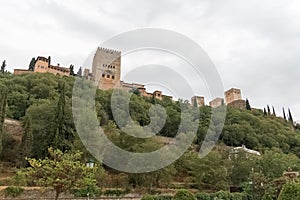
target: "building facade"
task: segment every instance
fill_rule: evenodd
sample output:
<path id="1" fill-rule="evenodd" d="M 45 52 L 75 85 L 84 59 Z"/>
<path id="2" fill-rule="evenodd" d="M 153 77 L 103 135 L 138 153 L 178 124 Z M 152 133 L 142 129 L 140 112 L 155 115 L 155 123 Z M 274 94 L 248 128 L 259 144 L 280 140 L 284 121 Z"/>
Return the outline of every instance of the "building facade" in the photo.
<path id="1" fill-rule="evenodd" d="M 213 100 L 209 102 L 209 104 L 212 108 L 216 108 L 221 106 L 224 105 L 224 99 L 222 98 L 217 98 L 213 99 Z"/>
<path id="2" fill-rule="evenodd" d="M 191 105 L 193 106 L 197 105 L 197 107 L 201 107 L 205 106 L 205 102 L 204 97 L 200 96 L 195 96 L 191 98 Z"/>
<path id="3" fill-rule="evenodd" d="M 228 90 L 225 93 L 226 105 L 227 105 L 234 101 L 238 100 L 242 100 L 241 91 L 240 89 L 232 88 Z"/>
<path id="4" fill-rule="evenodd" d="M 92 70 L 92 75 L 93 79 L 97 84 L 99 89 L 107 90 L 115 88 L 120 88 L 121 63 L 121 52 L 119 51 L 99 47 L 96 52 L 93 59 Z"/>

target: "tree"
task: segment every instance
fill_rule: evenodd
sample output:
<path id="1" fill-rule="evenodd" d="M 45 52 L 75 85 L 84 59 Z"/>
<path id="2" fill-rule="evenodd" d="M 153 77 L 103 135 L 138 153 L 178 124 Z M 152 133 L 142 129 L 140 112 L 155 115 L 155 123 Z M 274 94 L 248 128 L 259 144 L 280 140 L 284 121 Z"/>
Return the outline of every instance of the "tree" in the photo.
<path id="1" fill-rule="evenodd" d="M 286 184 L 285 184 L 279 196 L 278 200 L 292 200 L 290 199 L 296 200 L 300 200 L 300 195 L 299 197 L 300 189 L 300 184 L 298 183 L 288 183 Z"/>
<path id="2" fill-rule="evenodd" d="M 74 65 L 71 64 L 69 70 L 70 68 L 70 74 L 71 76 L 75 76 L 74 69 Z"/>
<path id="3" fill-rule="evenodd" d="M 291 112 L 289 108 L 288 111 L 288 121 L 292 124 L 294 124 L 293 118 Z"/>
<path id="4" fill-rule="evenodd" d="M 52 146 L 56 148 L 60 149 L 64 151 L 70 149 L 70 143 L 72 143 L 74 136 L 71 130 L 70 131 L 71 125 L 67 124 L 66 110 L 66 106 L 65 83 L 64 81 L 60 82 L 59 83 L 59 94 L 60 94 L 56 110 L 56 119 L 55 117 L 56 125 L 56 130 L 52 139 L 53 141 Z"/>
<path id="5" fill-rule="evenodd" d="M 272 106 L 273 114 L 275 117 L 276 115 L 276 114 L 274 106 Z"/>
<path id="6" fill-rule="evenodd" d="M 1 66 L 1 73 L 4 74 L 5 72 L 6 64 L 6 60 L 4 60 Z"/>
<path id="7" fill-rule="evenodd" d="M 286 109 L 282 108 L 283 110 L 283 117 L 286 121 L 287 120 L 285 110 Z"/>
<path id="8" fill-rule="evenodd" d="M 6 103 L 7 97 L 7 89 L 4 85 L 0 85 L 0 154 L 2 151 L 2 140 L 3 134 L 5 114 Z"/>
<path id="9" fill-rule="evenodd" d="M 190 192 L 187 190 L 179 190 L 175 195 L 173 199 L 176 200 L 196 200 L 195 196 Z"/>
<path id="10" fill-rule="evenodd" d="M 264 109 L 264 114 L 266 117 L 267 113 L 267 112 L 265 108 Z"/>
<path id="11" fill-rule="evenodd" d="M 30 62 L 28 70 L 33 71 L 34 71 L 36 61 L 35 57 L 33 57 Z"/>
<path id="12" fill-rule="evenodd" d="M 247 110 L 251 110 L 251 107 L 248 99 L 246 99 L 246 108 Z"/>
<path id="13" fill-rule="evenodd" d="M 71 190 L 77 187 L 90 187 L 95 186 L 96 182 L 95 175 L 96 170 L 97 172 L 97 167 L 91 168 L 87 167 L 85 163 L 81 163 L 82 153 L 78 152 L 73 154 L 69 153 L 63 153 L 62 151 L 49 148 L 50 158 L 46 157 L 44 160 L 39 159 L 39 160 L 32 158 L 28 159 L 30 166 L 27 170 L 27 176 L 31 179 L 38 185 L 44 187 L 52 187 L 55 191 L 55 199 L 57 200 L 60 194 Z"/>
<path id="14" fill-rule="evenodd" d="M 82 67 L 80 67 L 77 73 L 77 76 L 82 77 Z"/>
<path id="15" fill-rule="evenodd" d="M 193 105 L 196 109 L 198 106 L 197 99 L 196 95 L 195 97 L 192 98 L 194 98 L 193 103 Z"/>
<path id="16" fill-rule="evenodd" d="M 267 109 L 268 115 L 271 115 L 271 111 L 269 105 L 267 105 Z"/>

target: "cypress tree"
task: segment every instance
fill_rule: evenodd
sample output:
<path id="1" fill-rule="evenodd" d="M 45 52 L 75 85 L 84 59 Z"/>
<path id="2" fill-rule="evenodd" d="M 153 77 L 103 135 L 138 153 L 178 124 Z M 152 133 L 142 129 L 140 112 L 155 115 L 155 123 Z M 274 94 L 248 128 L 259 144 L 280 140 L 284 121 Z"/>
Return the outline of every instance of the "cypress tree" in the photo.
<path id="1" fill-rule="evenodd" d="M 77 76 L 82 77 L 82 68 L 80 67 L 77 73 Z"/>
<path id="2" fill-rule="evenodd" d="M 4 124 L 5 116 L 5 112 L 7 97 L 7 89 L 4 85 L 0 85 L 0 154 L 2 151 L 2 140 L 4 132 Z"/>
<path id="3" fill-rule="evenodd" d="M 34 57 L 30 60 L 32 61 L 30 62 L 28 70 L 33 71 L 34 71 L 35 63 L 36 63 L 36 59 Z"/>
<path id="4" fill-rule="evenodd" d="M 267 112 L 265 107 L 264 110 L 264 115 L 267 116 Z"/>
<path id="5" fill-rule="evenodd" d="M 247 110 L 251 110 L 251 107 L 248 99 L 246 99 L 246 108 Z"/>
<path id="6" fill-rule="evenodd" d="M 275 117 L 276 115 L 276 114 L 274 106 L 272 106 L 273 114 Z"/>
<path id="7" fill-rule="evenodd" d="M 285 110 L 286 109 L 282 108 L 283 110 L 283 117 L 286 121 L 287 120 Z"/>
<path id="8" fill-rule="evenodd" d="M 193 105 L 196 109 L 198 107 L 197 98 L 195 95 L 193 102 Z"/>
<path id="9" fill-rule="evenodd" d="M 288 109 L 288 116 L 289 114 L 288 118 L 289 122 L 291 122 L 293 125 L 294 123 L 293 119 L 290 109 Z"/>
<path id="10" fill-rule="evenodd" d="M 65 82 L 63 81 L 61 82 L 59 82 L 59 86 L 58 87 L 60 95 L 59 98 L 57 105 L 56 112 L 56 126 L 57 126 L 56 130 L 54 134 L 52 147 L 59 149 L 63 151 L 66 150 L 65 143 L 65 134 L 66 130 L 65 123 Z"/>
<path id="11" fill-rule="evenodd" d="M 268 115 L 271 115 L 271 111 L 269 105 L 267 105 L 267 109 Z"/>
<path id="12" fill-rule="evenodd" d="M 74 65 L 71 64 L 69 70 L 70 68 L 70 74 L 71 76 L 75 76 L 74 69 Z"/>
<path id="13" fill-rule="evenodd" d="M 1 73 L 4 74 L 5 72 L 6 64 L 6 60 L 4 60 L 1 66 Z"/>

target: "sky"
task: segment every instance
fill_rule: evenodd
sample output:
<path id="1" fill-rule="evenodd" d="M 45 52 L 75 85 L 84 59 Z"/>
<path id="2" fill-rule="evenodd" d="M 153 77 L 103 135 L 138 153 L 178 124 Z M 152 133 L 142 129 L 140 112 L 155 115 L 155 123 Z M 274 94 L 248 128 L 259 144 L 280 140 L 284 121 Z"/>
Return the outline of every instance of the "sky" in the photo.
<path id="1" fill-rule="evenodd" d="M 300 22 L 300 1 L 294 0 L 191 0 L 184 1 L 174 0 L 85 0 L 11 0 L 9 1 L 1 1 L 0 12 L 0 61 L 6 60 L 8 70 L 12 72 L 14 68 L 27 69 L 32 57 L 43 56 L 51 56 L 53 61 L 67 67 L 72 63 L 78 68 L 97 46 L 114 36 L 124 32 L 142 28 L 159 28 L 171 30 L 184 35 L 196 42 L 201 46 L 213 61 L 222 79 L 225 90 L 236 87 L 241 89 L 243 98 L 248 98 L 252 107 L 263 108 L 267 105 L 274 106 L 278 114 L 282 114 L 282 107 L 290 108 L 295 119 L 300 120 L 300 96 L 297 91 L 300 81 Z M 154 64 L 164 64 L 172 67 L 179 66 L 179 60 L 153 52 L 136 52 L 138 53 L 122 57 L 122 72 L 126 81 L 133 82 L 140 81 L 138 77 L 130 76 L 126 79 L 125 74 L 139 65 Z M 206 97 L 206 104 L 212 99 L 199 82 L 197 93 Z M 190 76 L 189 81 L 194 85 L 199 81 Z M 153 90 L 150 85 L 148 90 Z"/>

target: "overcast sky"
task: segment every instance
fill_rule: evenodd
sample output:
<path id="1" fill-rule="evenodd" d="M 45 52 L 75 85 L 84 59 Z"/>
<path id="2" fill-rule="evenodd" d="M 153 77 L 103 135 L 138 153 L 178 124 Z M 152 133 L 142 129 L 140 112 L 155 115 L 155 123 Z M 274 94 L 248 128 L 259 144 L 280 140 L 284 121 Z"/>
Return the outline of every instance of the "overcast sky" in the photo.
<path id="1" fill-rule="evenodd" d="M 135 29 L 148 27 L 169 29 L 185 35 L 198 43 L 207 53 L 214 62 L 226 89 L 237 87 L 242 89 L 243 98 L 248 98 L 253 107 L 262 108 L 268 104 L 275 107 L 278 113 L 282 114 L 281 107 L 290 107 L 296 119 L 300 120 L 300 98 L 299 92 L 300 74 L 300 1 L 294 0 L 206 0 L 107 0 L 11 0 L 1 1 L 0 12 L 0 60 L 6 60 L 9 72 L 16 68 L 27 68 L 32 57 L 52 55 L 52 61 L 68 67 L 71 63 L 77 67 L 82 65 L 87 57 L 98 45 L 115 35 Z M 132 67 L 130 63 L 136 63 L 133 56 L 123 57 L 122 70 L 123 74 Z M 207 97 L 206 103 L 212 98 Z"/>

